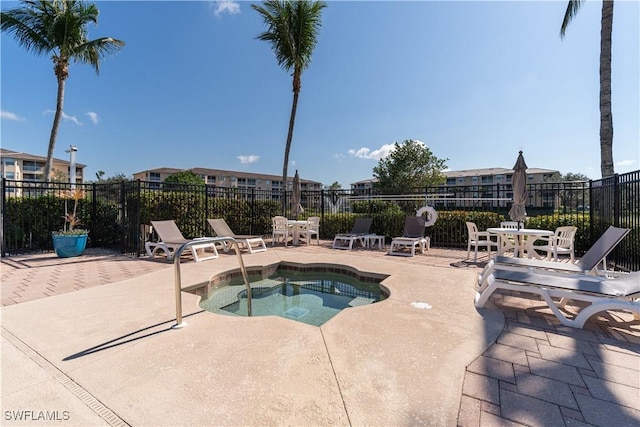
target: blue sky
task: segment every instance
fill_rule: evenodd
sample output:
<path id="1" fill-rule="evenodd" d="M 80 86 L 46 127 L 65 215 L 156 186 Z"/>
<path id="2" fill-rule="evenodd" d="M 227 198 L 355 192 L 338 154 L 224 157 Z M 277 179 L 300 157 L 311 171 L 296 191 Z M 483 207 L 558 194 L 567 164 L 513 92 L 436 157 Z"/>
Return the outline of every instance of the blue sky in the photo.
<path id="1" fill-rule="evenodd" d="M 289 177 L 298 169 L 302 178 L 329 184 L 337 181 L 346 189 L 350 183 L 372 177 L 372 170 L 394 142 L 413 138 L 424 142 L 452 170 L 513 166 L 519 150 L 523 150 L 528 166 L 583 174 L 595 179 L 600 177 L 598 75 L 601 1 L 586 1 L 561 41 L 559 31 L 567 2 L 402 1 L 328 1 L 312 63 L 304 74 L 290 156 Z M 109 175 L 133 173 L 159 167 L 225 169 L 281 175 L 292 97 L 290 76 L 278 66 L 269 45 L 255 38 L 265 27 L 249 2 L 181 1 L 99 1 L 99 26 L 89 26 L 89 38 L 110 36 L 127 42 L 119 53 L 103 60 L 99 76 L 88 65 L 72 64 L 66 86 L 65 117 L 58 134 L 54 157 L 68 159 L 69 144 L 78 146 L 77 162 L 87 165 L 85 179 L 94 179 L 98 169 Z M 1 147 L 45 156 L 55 107 L 56 82 L 49 56 L 37 57 L 18 46 L 12 37 L 2 34 Z M 614 10 L 612 81 L 615 167 L 617 174 L 640 169 L 640 20 L 639 1 L 617 1 Z M 2 1 L 2 10 L 19 5 L 14 2 Z"/>

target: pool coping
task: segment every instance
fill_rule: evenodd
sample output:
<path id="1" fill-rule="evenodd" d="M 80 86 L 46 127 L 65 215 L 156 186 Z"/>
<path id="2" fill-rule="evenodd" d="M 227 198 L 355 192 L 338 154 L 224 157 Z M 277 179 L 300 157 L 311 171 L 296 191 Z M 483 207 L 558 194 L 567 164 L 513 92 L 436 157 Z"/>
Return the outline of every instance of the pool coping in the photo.
<path id="1" fill-rule="evenodd" d="M 109 409 L 123 422 L 133 425 L 283 425 L 392 425 L 407 424 L 454 425 L 458 414 L 465 368 L 495 340 L 505 324 L 501 311 L 475 309 L 473 302 L 475 276 L 472 271 L 353 256 L 343 252 L 313 255 L 313 263 L 337 263 L 380 274 L 392 274 L 384 282 L 391 296 L 374 305 L 346 310 L 319 328 L 276 317 L 238 318 L 202 312 L 197 305 L 199 297 L 183 292 L 182 301 L 187 327 L 171 331 L 175 316 L 174 278 L 172 269 L 165 269 L 120 282 L 2 308 L 3 341 L 18 342 L 44 359 L 52 368 L 44 375 L 17 370 L 6 388 L 3 378 L 3 409 L 17 405 L 29 407 L 20 397 L 40 408 L 51 408 L 50 390 L 65 389 L 57 395 L 74 394 L 65 381 L 70 381 Z M 182 265 L 185 286 L 236 266 L 234 257 L 222 256 L 216 260 Z M 243 257 L 248 267 L 283 261 L 305 263 L 310 255 L 277 248 Z M 70 407 L 74 425 L 107 424 L 105 419 L 74 401 L 61 403 L 59 408 Z M 39 362 L 13 354 L 12 360 L 26 369 Z M 428 309 L 413 307 L 414 302 L 425 302 Z M 9 393 L 12 387 L 21 387 L 24 392 Z"/>

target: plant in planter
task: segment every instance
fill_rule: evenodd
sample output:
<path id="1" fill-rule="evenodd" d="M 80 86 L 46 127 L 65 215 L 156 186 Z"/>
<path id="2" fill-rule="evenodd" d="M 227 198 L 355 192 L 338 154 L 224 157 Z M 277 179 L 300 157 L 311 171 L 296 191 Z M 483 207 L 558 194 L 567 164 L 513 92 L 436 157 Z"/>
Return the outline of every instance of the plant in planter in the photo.
<path id="1" fill-rule="evenodd" d="M 64 192 L 62 196 L 65 200 L 64 223 L 63 229 L 58 231 L 52 232 L 53 246 L 56 253 L 59 257 L 72 257 L 81 255 L 86 246 L 88 235 L 88 230 L 76 227 L 81 225 L 77 210 L 79 200 L 85 197 L 84 190 L 72 189 Z M 73 200 L 73 211 L 69 213 L 68 206 L 68 200 Z"/>

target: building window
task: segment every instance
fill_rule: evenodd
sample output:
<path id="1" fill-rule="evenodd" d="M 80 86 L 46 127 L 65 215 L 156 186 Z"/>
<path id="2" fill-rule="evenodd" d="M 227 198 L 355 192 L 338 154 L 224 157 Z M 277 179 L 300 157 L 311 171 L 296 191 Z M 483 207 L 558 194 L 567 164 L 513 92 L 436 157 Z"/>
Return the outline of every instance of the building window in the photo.
<path id="1" fill-rule="evenodd" d="M 149 174 L 149 180 L 152 181 L 161 181 L 160 174 L 161 173 L 151 172 Z"/>
<path id="2" fill-rule="evenodd" d="M 26 172 L 36 172 L 40 171 L 41 168 L 44 167 L 44 163 L 33 161 L 23 161 L 23 170 Z"/>
<path id="3" fill-rule="evenodd" d="M 247 181 L 247 185 L 250 186 L 255 186 L 256 184 L 256 180 L 254 179 L 249 178 L 249 179 L 245 180 Z"/>

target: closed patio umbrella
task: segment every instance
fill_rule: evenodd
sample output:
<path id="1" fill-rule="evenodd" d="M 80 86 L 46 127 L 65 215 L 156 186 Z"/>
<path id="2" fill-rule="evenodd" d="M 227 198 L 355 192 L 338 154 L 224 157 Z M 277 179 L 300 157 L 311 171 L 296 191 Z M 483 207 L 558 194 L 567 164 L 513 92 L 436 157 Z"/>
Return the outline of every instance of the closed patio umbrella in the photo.
<path id="1" fill-rule="evenodd" d="M 299 214 L 303 213 L 303 209 L 301 205 L 301 185 L 299 175 L 297 170 L 296 170 L 292 185 L 292 215 L 294 219 L 297 219 Z"/>
<path id="2" fill-rule="evenodd" d="M 526 172 L 527 167 L 521 150 L 513 169 L 514 171 L 512 181 L 513 199 L 513 203 L 509 213 L 510 219 L 519 223 L 526 221 L 526 212 L 525 207 L 527 195 L 526 182 L 527 177 Z"/>

